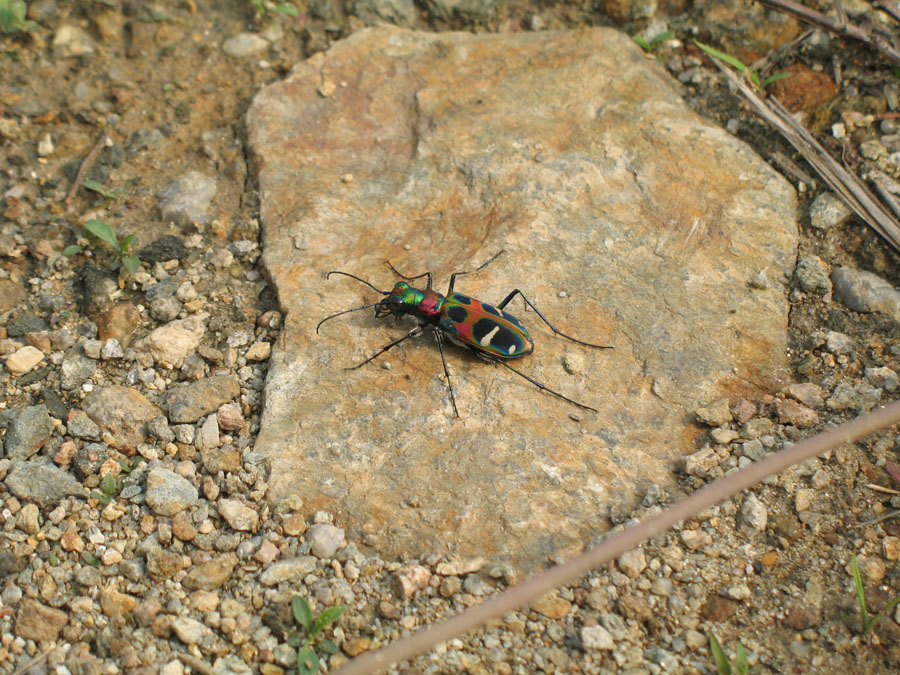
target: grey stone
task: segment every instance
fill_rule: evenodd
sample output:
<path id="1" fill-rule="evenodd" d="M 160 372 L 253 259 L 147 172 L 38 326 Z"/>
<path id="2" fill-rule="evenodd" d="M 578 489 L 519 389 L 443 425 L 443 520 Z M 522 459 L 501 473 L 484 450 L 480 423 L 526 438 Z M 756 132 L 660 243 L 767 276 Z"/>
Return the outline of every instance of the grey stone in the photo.
<path id="1" fill-rule="evenodd" d="M 345 534 L 343 529 L 329 524 L 315 524 L 310 527 L 305 534 L 305 540 L 311 544 L 311 553 L 318 558 L 332 558 L 338 550 L 346 544 Z"/>
<path id="2" fill-rule="evenodd" d="M 739 512 L 738 517 L 738 524 L 740 529 L 747 534 L 753 534 L 761 532 L 766 528 L 768 514 L 765 506 L 756 496 L 751 493 L 746 496 Z"/>
<path id="3" fill-rule="evenodd" d="M 97 367 L 97 362 L 86 357 L 83 353 L 81 347 L 75 346 L 67 351 L 64 356 L 60 368 L 60 386 L 63 391 L 71 391 L 80 387 L 93 373 Z"/>
<path id="4" fill-rule="evenodd" d="M 855 269 L 838 267 L 832 271 L 831 278 L 834 286 L 835 296 L 845 305 L 852 310 L 860 312 L 881 312 L 900 322 L 900 292 L 893 288 L 889 282 L 872 273 Z"/>
<path id="5" fill-rule="evenodd" d="M 284 582 L 297 582 L 316 568 L 316 558 L 309 556 L 298 557 L 277 561 L 269 565 L 260 576 L 260 583 L 267 586 L 275 585 Z"/>
<path id="6" fill-rule="evenodd" d="M 826 230 L 843 225 L 850 219 L 852 213 L 842 200 L 830 192 L 824 192 L 816 198 L 810 208 L 810 218 L 811 224 L 814 228 Z"/>
<path id="7" fill-rule="evenodd" d="M 207 212 L 211 201 L 216 191 L 216 180 L 197 171 L 189 171 L 167 185 L 160 193 L 160 200 L 157 206 L 163 220 L 173 222 L 179 225 L 187 227 L 195 224 L 206 225 L 211 219 Z"/>
<path id="8" fill-rule="evenodd" d="M 242 33 L 225 40 L 222 45 L 222 49 L 226 54 L 235 58 L 245 58 L 267 53 L 271 45 L 269 41 L 258 35 L 250 33 Z"/>
<path id="9" fill-rule="evenodd" d="M 165 516 L 172 516 L 194 504 L 198 497 L 198 490 L 185 478 L 167 469 L 155 468 L 147 475 L 146 490 L 146 503 L 157 514 Z"/>
<path id="10" fill-rule="evenodd" d="M 47 406 L 43 404 L 28 406 L 13 409 L 4 415 L 8 421 L 4 446 L 6 456 L 14 461 L 26 459 L 40 450 L 50 437 L 54 427 Z"/>
<path id="11" fill-rule="evenodd" d="M 69 496 L 86 497 L 85 488 L 70 474 L 52 464 L 39 461 L 22 461 L 13 464 L 12 468 L 5 481 L 7 487 L 16 497 L 33 501 L 43 508 L 56 506 L 60 501 Z"/>
<path id="12" fill-rule="evenodd" d="M 812 292 L 822 294 L 829 293 L 832 289 L 832 283 L 829 277 L 826 264 L 819 258 L 815 256 L 805 256 L 800 258 L 795 269 L 795 276 L 801 289 L 806 292 Z"/>
<path id="13" fill-rule="evenodd" d="M 848 382 L 840 382 L 826 402 L 828 408 L 835 411 L 854 410 L 861 414 L 869 411 L 881 400 L 882 389 L 874 387 L 865 382 L 855 384 Z"/>

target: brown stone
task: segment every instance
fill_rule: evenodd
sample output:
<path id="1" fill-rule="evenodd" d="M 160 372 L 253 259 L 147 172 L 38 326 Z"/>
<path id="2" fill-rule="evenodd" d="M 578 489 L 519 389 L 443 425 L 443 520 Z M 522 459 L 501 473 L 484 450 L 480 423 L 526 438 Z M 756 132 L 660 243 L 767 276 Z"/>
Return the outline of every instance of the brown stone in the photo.
<path id="1" fill-rule="evenodd" d="M 115 305 L 101 315 L 96 321 L 98 329 L 98 340 L 105 341 L 112 338 L 117 339 L 123 349 L 130 346 L 134 334 L 139 325 L 140 314 L 135 306 L 130 303 L 120 303 Z"/>
<path id="2" fill-rule="evenodd" d="M 770 91 L 790 112 L 795 113 L 800 111 L 815 112 L 827 106 L 840 93 L 840 88 L 827 73 L 813 70 L 803 63 L 796 63 L 785 68 L 782 72 L 788 73 L 789 77 L 784 78 L 771 85 Z"/>
<path id="3" fill-rule="evenodd" d="M 460 557 L 502 554 L 526 569 L 581 548 L 613 501 L 627 503 L 647 484 L 672 485 L 671 463 L 692 448 L 698 431 L 686 415 L 704 402 L 781 390 L 787 381 L 787 300 L 780 286 L 750 290 L 746 283 L 764 269 L 776 277 L 794 265 L 797 238 L 795 190 L 742 143 L 689 111 L 668 75 L 622 34 L 608 29 L 480 35 L 410 31 L 380 27 L 361 30 L 295 67 L 289 77 L 260 91 L 247 114 L 249 151 L 255 158 L 265 236 L 263 263 L 284 306 L 285 328 L 273 346 L 260 434 L 254 448 L 272 458 L 269 498 L 276 506 L 293 494 L 350 522 L 372 526 L 370 541 L 386 556 L 420 555 L 442 547 L 450 531 Z M 396 283 L 385 259 L 406 275 L 431 271 L 440 292 L 453 271 L 474 269 L 504 248 L 507 252 L 476 273 L 457 279 L 455 291 L 496 303 L 518 287 L 560 331 L 615 350 L 592 349 L 558 338 L 518 297 L 506 308 L 528 325 L 535 351 L 514 365 L 549 388 L 599 410 L 592 413 L 542 391 L 504 367 L 483 363 L 450 344 L 444 351 L 461 420 L 454 415 L 438 349 L 430 335 L 408 341 L 361 369 L 345 371 L 409 329 L 358 311 L 316 326 L 326 315 L 374 301 L 375 291 L 347 277 L 321 278 L 329 269 L 353 273 L 383 289 Z M 326 100 L 318 93 L 324 72 L 339 85 Z M 353 181 L 339 180 L 352 165 Z"/>
<path id="4" fill-rule="evenodd" d="M 29 639 L 37 642 L 52 641 L 56 640 L 63 627 L 67 624 L 68 616 L 66 612 L 45 606 L 31 599 L 24 599 L 18 610 L 14 630 L 15 635 L 24 639 Z"/>
<path id="5" fill-rule="evenodd" d="M 572 607 L 571 603 L 560 597 L 555 593 L 549 593 L 538 598 L 530 603 L 530 608 L 534 611 L 547 617 L 553 619 L 559 619 L 563 618 L 571 611 Z"/>
<path id="6" fill-rule="evenodd" d="M 97 389 L 86 396 L 81 407 L 95 423 L 112 434 L 119 448 L 122 444 L 134 447 L 147 441 L 146 424 L 162 414 L 161 410 L 135 389 L 119 385 L 112 385 Z"/>
<path id="7" fill-rule="evenodd" d="M 818 415 L 816 411 L 796 401 L 788 399 L 777 399 L 774 404 L 780 423 L 785 424 L 792 424 L 799 428 L 804 428 L 816 425 L 819 421 Z"/>
<path id="8" fill-rule="evenodd" d="M 237 563 L 236 556 L 229 554 L 192 567 L 183 580 L 182 585 L 189 590 L 213 590 L 222 586 L 231 576 Z"/>
<path id="9" fill-rule="evenodd" d="M 739 604 L 738 602 L 717 594 L 711 594 L 700 610 L 700 615 L 703 620 L 710 621 L 716 623 L 723 622 L 732 616 L 736 610 Z"/>
<path id="10" fill-rule="evenodd" d="M 138 602 L 136 598 L 130 595 L 123 593 L 111 588 L 106 588 L 101 592 L 100 599 L 100 603 L 103 613 L 109 617 L 121 616 L 130 612 L 134 609 Z"/>

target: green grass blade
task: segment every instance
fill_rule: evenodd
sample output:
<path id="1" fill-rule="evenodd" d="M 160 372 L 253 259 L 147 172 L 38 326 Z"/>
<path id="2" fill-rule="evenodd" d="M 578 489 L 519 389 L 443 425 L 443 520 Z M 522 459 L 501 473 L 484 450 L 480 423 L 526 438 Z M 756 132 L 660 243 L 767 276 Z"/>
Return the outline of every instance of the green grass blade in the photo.
<path id="1" fill-rule="evenodd" d="M 731 668 L 729 662 L 721 645 L 713 633 L 711 631 L 708 636 L 710 643 L 710 650 L 714 659 L 717 671 L 721 675 L 731 675 Z"/>
<path id="2" fill-rule="evenodd" d="M 83 250 L 81 246 L 77 245 L 70 245 L 63 249 L 62 255 L 66 256 L 70 256 L 78 253 Z"/>
<path id="3" fill-rule="evenodd" d="M 659 44 L 674 37 L 674 31 L 665 31 L 658 34 L 651 39 L 649 43 L 651 47 L 655 47 Z"/>
<path id="4" fill-rule="evenodd" d="M 85 231 L 109 244 L 113 247 L 118 250 L 119 247 L 117 238 L 115 233 L 111 226 L 104 222 L 99 220 L 89 220 L 84 226 Z"/>
<path id="5" fill-rule="evenodd" d="M 651 46 L 641 35 L 637 34 L 632 37 L 633 41 L 639 45 L 645 52 L 651 52 Z"/>
<path id="6" fill-rule="evenodd" d="M 735 663 L 735 669 L 739 675 L 747 675 L 749 670 L 748 660 L 746 651 L 742 644 L 739 641 L 736 648 Z"/>
<path id="7" fill-rule="evenodd" d="M 275 5 L 274 10 L 275 12 L 295 17 L 299 16 L 298 10 L 294 5 L 287 3 L 281 3 Z"/>
<path id="8" fill-rule="evenodd" d="M 889 615 L 892 611 L 900 602 L 900 596 L 897 596 L 890 601 L 881 612 L 872 619 L 871 624 L 867 633 L 871 632 L 884 616 Z"/>
<path id="9" fill-rule="evenodd" d="M 851 559 L 851 565 L 854 582 L 862 619 L 862 626 L 864 634 L 869 632 L 869 618 L 866 604 L 864 588 L 859 570 L 856 556 L 854 554 Z"/>
<path id="10" fill-rule="evenodd" d="M 313 626 L 313 618 L 312 611 L 306 599 L 299 596 L 293 596 L 291 603 L 292 612 L 295 619 L 309 634 L 312 630 Z"/>
<path id="11" fill-rule="evenodd" d="M 742 73 L 747 71 L 747 66 L 738 59 L 698 41 L 694 39 L 694 43 L 705 52 L 714 57 L 730 65 Z"/>
<path id="12" fill-rule="evenodd" d="M 767 87 L 771 84 L 777 81 L 791 76 L 791 73 L 782 72 L 778 72 L 769 76 L 762 81 L 761 85 L 764 90 Z"/>

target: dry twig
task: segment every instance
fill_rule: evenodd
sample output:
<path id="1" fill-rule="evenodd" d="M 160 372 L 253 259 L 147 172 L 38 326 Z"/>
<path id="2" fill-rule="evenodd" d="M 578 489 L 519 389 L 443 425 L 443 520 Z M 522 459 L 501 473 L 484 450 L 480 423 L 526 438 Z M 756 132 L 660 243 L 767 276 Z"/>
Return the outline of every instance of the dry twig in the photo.
<path id="1" fill-rule="evenodd" d="M 700 511 L 726 499 L 772 475 L 800 462 L 900 422 L 900 401 L 895 401 L 880 409 L 802 441 L 710 484 L 672 507 L 614 535 L 596 547 L 560 565 L 533 577 L 499 595 L 452 618 L 374 652 L 367 653 L 335 671 L 336 675 L 365 675 L 412 657 L 527 603 L 551 590 L 574 580 L 605 562 L 609 561 Z"/>
<path id="2" fill-rule="evenodd" d="M 711 59 L 729 80 L 745 97 L 758 115 L 775 127 L 796 150 L 801 153 L 819 175 L 856 215 L 883 237 L 896 251 L 900 252 L 900 225 L 862 181 L 836 161 L 778 100 L 773 98 L 762 99 L 746 80 L 736 75 L 716 59 Z"/>
<path id="3" fill-rule="evenodd" d="M 792 0 L 758 0 L 761 4 L 793 15 L 807 22 L 821 27 L 833 33 L 844 35 L 862 42 L 871 48 L 880 52 L 896 64 L 900 65 L 900 53 L 883 37 L 851 24 L 845 20 L 841 21 L 835 21 L 829 17 Z"/>
<path id="4" fill-rule="evenodd" d="M 79 168 L 72 186 L 64 201 L 67 208 L 79 188 L 84 181 L 89 171 L 100 152 L 110 140 L 109 132 L 104 131 L 87 156 Z"/>

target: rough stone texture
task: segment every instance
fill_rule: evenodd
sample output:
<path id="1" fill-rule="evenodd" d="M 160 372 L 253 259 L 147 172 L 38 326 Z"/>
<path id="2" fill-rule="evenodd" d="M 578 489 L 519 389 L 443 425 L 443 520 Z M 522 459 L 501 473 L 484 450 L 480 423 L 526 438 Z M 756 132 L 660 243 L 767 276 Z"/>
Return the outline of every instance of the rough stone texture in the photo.
<path id="1" fill-rule="evenodd" d="M 84 398 L 82 408 L 95 423 L 113 435 L 116 447 L 125 445 L 136 446 L 147 441 L 146 425 L 161 414 L 160 410 L 135 389 L 119 385 L 112 385 L 95 390 Z"/>
<path id="2" fill-rule="evenodd" d="M 18 609 L 14 631 L 15 635 L 21 638 L 33 640 L 37 642 L 52 641 L 57 639 L 59 633 L 68 621 L 68 615 L 61 610 L 45 606 L 31 599 L 25 599 Z"/>
<path id="3" fill-rule="evenodd" d="M 690 450 L 698 430 L 685 413 L 724 396 L 752 398 L 777 391 L 787 382 L 784 287 L 751 288 L 748 283 L 765 269 L 772 280 L 790 276 L 796 243 L 795 197 L 790 186 L 738 140 L 687 110 L 668 76 L 624 35 L 606 29 L 502 35 L 430 34 L 382 28 L 363 30 L 296 67 L 289 78 L 260 92 L 248 114 L 250 143 L 261 192 L 265 265 L 286 311 L 285 332 L 273 352 L 258 450 L 271 453 L 271 500 L 301 495 L 307 513 L 329 508 L 388 555 L 415 555 L 439 549 L 504 558 L 528 568 L 552 555 L 572 553 L 605 525 L 608 504 L 633 498 L 638 485 L 670 483 L 673 459 Z M 600 410 L 591 414 L 543 392 L 501 366 L 491 366 L 450 344 L 446 354 L 462 419 L 453 418 L 437 347 L 430 337 L 409 341 L 362 369 L 345 371 L 409 329 L 358 311 L 314 328 L 328 314 L 379 300 L 376 292 L 344 276 L 323 280 L 328 270 L 350 271 L 387 290 L 397 281 L 384 260 L 409 275 L 431 270 L 442 293 L 451 272 L 472 269 L 502 249 L 506 253 L 481 271 L 459 278 L 456 290 L 495 303 L 519 287 L 559 329 L 586 340 L 614 346 L 615 351 L 598 351 L 559 339 L 517 298 L 507 308 L 527 323 L 537 348 L 515 366 L 548 386 Z M 563 368 L 569 353 L 583 357 L 583 369 Z"/>
<path id="4" fill-rule="evenodd" d="M 177 386 L 170 391 L 167 397 L 167 402 L 169 409 L 169 418 L 172 423 L 179 424 L 196 422 L 203 416 L 217 410 L 221 406 L 239 395 L 240 387 L 236 378 L 226 375 L 217 375 L 205 379 Z"/>
<path id="5" fill-rule="evenodd" d="M 86 497 L 86 490 L 72 475 L 48 462 L 40 461 L 21 461 L 14 464 L 5 481 L 8 490 L 21 499 L 33 500 L 43 508 L 54 506 L 68 496 Z"/>

